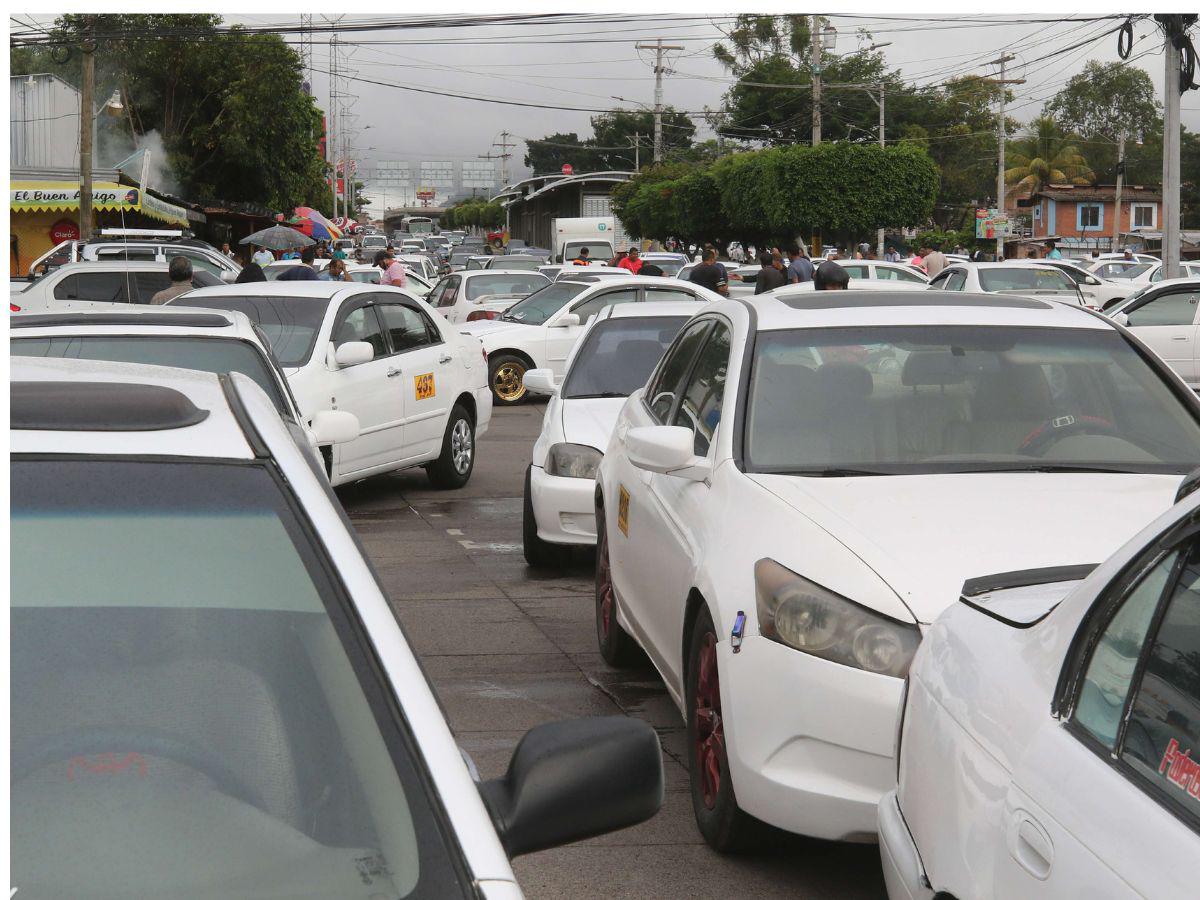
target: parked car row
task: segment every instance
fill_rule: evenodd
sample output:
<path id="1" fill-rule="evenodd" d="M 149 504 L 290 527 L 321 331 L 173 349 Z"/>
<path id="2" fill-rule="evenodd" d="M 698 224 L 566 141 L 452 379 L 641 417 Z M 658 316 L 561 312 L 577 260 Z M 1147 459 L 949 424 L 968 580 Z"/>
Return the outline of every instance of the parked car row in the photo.
<path id="1" fill-rule="evenodd" d="M 1185 499 L 1200 463 L 1200 403 L 1183 379 L 1141 340 L 1134 311 L 1112 319 L 1083 307 L 1074 281 L 1059 269 L 1038 267 L 1031 286 L 1002 264 L 971 268 L 980 290 L 939 294 L 901 285 L 814 294 L 795 285 L 756 297 L 606 306 L 585 324 L 562 366 L 526 369 L 522 387 L 551 397 L 525 480 L 524 555 L 533 566 L 560 566 L 574 546 L 596 544 L 595 618 L 598 649 L 611 665 L 649 658 L 686 722 L 693 808 L 700 833 L 718 851 L 753 846 L 763 822 L 808 836 L 847 841 L 879 840 L 891 897 L 1187 896 L 1192 887 L 1197 821 L 1191 756 L 1200 751 L 1200 684 L 1187 661 L 1200 654 L 1200 595 L 1194 563 L 1200 496 Z"/>

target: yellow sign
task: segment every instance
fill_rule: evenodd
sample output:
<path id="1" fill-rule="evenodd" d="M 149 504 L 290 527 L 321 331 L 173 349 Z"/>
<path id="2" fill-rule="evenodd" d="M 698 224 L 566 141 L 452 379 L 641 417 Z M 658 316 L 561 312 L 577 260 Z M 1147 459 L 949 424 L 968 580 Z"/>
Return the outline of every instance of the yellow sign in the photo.
<path id="1" fill-rule="evenodd" d="M 619 494 L 617 520 L 618 527 L 627 538 L 628 535 L 628 519 L 630 495 L 622 484 L 619 488 Z"/>
<path id="2" fill-rule="evenodd" d="M 94 182 L 92 188 L 93 209 L 103 211 L 135 211 L 170 224 L 188 226 L 187 209 L 154 198 L 140 189 L 109 182 Z M 32 181 L 10 180 L 10 210 L 15 212 L 28 211 L 76 211 L 79 207 L 81 188 L 79 182 Z"/>
<path id="3" fill-rule="evenodd" d="M 434 373 L 427 373 L 415 376 L 415 396 L 417 400 L 429 399 L 436 395 Z"/>

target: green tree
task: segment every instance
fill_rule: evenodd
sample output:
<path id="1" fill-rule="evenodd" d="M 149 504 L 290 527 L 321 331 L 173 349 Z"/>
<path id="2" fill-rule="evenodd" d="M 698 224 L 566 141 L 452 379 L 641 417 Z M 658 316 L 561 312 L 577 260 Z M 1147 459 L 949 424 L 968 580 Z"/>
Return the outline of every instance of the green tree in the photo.
<path id="1" fill-rule="evenodd" d="M 590 145 L 590 141 L 582 141 L 576 133 L 553 133 L 541 139 L 528 141 L 524 162 L 536 175 L 558 174 L 565 163 L 571 165 L 578 171 L 593 171 L 598 167 L 599 161 L 597 155 Z"/>
<path id="2" fill-rule="evenodd" d="M 652 159 L 654 124 L 654 111 L 615 109 L 590 118 L 594 135 L 590 142 L 596 149 L 597 161 L 603 168 L 613 170 L 632 170 L 635 164 L 634 141 L 636 137 L 640 145 L 640 161 L 647 165 Z M 664 156 L 686 151 L 692 145 L 695 133 L 695 125 L 687 114 L 668 106 L 662 115 L 662 127 Z"/>
<path id="3" fill-rule="evenodd" d="M 1066 85 L 1046 106 L 1045 111 L 1064 131 L 1089 137 L 1101 134 L 1114 142 L 1121 130 L 1132 136 L 1141 136 L 1162 129 L 1155 89 L 1149 75 L 1142 69 L 1117 62 L 1103 63 L 1094 60 L 1087 63 L 1083 71 L 1069 80 Z"/>
<path id="4" fill-rule="evenodd" d="M 1028 133 L 1013 143 L 1008 152 L 1008 167 L 1005 171 L 1005 183 L 1020 193 L 1033 193 L 1052 183 L 1089 184 L 1093 179 L 1093 172 L 1075 142 L 1075 136 L 1064 134 L 1051 117 L 1043 116 L 1034 120 Z"/>

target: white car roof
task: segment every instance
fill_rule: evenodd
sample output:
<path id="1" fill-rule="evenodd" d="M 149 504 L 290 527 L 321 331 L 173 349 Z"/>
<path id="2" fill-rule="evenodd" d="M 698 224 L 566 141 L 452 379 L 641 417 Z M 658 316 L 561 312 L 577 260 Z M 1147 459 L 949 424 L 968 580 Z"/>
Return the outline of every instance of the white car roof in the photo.
<path id="1" fill-rule="evenodd" d="M 927 283 L 900 281 L 893 279 L 875 279 L 851 277 L 847 286 L 849 290 L 884 291 L 894 290 L 903 291 L 926 291 L 930 289 Z M 807 293 L 815 290 L 815 283 L 810 281 L 782 286 L 763 293 L 768 293 L 778 296 L 785 296 L 796 293 Z"/>
<path id="2" fill-rule="evenodd" d="M 772 292 L 725 302 L 747 303 L 757 311 L 759 330 L 865 326 L 914 325 L 967 325 L 1025 327 L 1058 327 L 1102 330 L 1114 327 L 1109 321 L 1078 306 L 1051 301 L 1003 294 L 931 291 L 893 291 L 889 288 L 872 291 L 832 291 L 777 296 Z"/>
<path id="3" fill-rule="evenodd" d="M 997 262 L 984 262 L 956 261 L 950 264 L 955 267 L 961 267 L 969 269 L 989 269 L 1000 268 L 1009 269 L 1020 267 L 1043 269 L 1055 269 L 1056 267 L 1040 260 L 1008 260 Z"/>
<path id="4" fill-rule="evenodd" d="M 699 305 L 694 301 L 649 301 L 640 303 L 615 304 L 606 307 L 596 316 L 596 320 L 623 318 L 663 317 L 692 316 L 708 308 Z"/>
<path id="5" fill-rule="evenodd" d="M 219 377 L 211 373 L 157 366 L 76 359 L 12 358 L 10 363 L 11 415 L 10 448 L 15 453 L 85 453 L 89 454 L 195 456 L 243 459 L 254 458 L 254 452 L 230 407 Z M 55 394 L 46 394 L 43 387 L 22 406 L 22 383 L 61 382 L 71 386 Z M 235 375 L 240 391 L 248 384 L 260 391 L 247 377 Z M 112 384 L 111 390 L 83 385 Z"/>
<path id="6" fill-rule="evenodd" d="M 368 290 L 375 291 L 381 288 L 377 285 L 353 285 L 347 282 L 312 280 L 274 281 L 216 285 L 197 289 L 186 294 L 190 301 L 199 296 L 223 297 L 228 296 L 281 296 L 323 297 L 330 298 L 343 291 Z"/>
<path id="7" fill-rule="evenodd" d="M 201 308 L 128 304 L 126 308 L 110 310 L 93 309 L 65 310 L 12 314 L 10 318 L 10 338 L 92 334 L 101 335 L 126 335 L 131 334 L 177 336 L 192 336 L 199 335 L 248 340 L 261 345 L 261 341 L 248 316 L 241 312 L 229 310 L 206 310 Z"/>

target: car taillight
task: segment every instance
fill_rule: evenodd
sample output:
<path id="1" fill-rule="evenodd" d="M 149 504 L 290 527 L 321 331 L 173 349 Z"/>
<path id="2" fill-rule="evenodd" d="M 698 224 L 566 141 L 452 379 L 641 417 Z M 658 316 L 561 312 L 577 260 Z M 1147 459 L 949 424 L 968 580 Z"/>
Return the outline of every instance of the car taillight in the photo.
<path id="1" fill-rule="evenodd" d="M 10 301 L 10 312 L 17 312 L 21 311 L 21 307 Z"/>
<path id="2" fill-rule="evenodd" d="M 468 314 L 467 321 L 492 320 L 497 318 L 499 314 L 498 312 L 490 310 L 476 310 Z"/>

